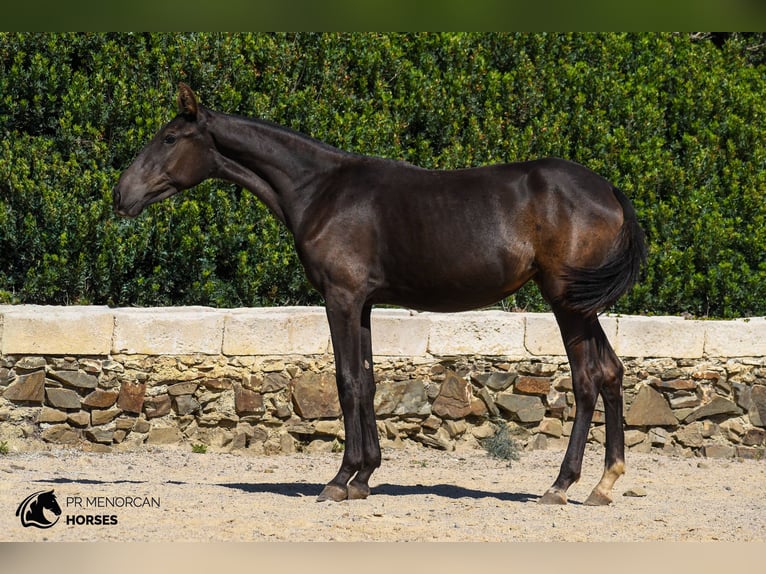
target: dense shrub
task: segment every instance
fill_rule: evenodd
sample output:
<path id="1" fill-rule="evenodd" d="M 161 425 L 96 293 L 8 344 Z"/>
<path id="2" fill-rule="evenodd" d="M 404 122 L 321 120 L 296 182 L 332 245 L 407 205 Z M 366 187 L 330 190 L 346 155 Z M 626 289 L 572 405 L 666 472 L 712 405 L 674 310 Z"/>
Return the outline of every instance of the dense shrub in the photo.
<path id="1" fill-rule="evenodd" d="M 157 128 L 173 116 L 177 81 L 192 84 L 207 107 L 238 114 L 258 116 L 295 128 L 343 149 L 406 160 L 429 168 L 455 168 L 553 155 L 584 163 L 614 182 L 632 199 L 650 241 L 650 258 L 644 281 L 616 306 L 622 312 L 687 314 L 723 317 L 766 314 L 766 215 L 765 70 L 739 36 L 717 42 L 678 34 L 1 34 L 0 39 L 0 302 L 245 306 L 320 303 L 303 276 L 288 233 L 249 192 L 219 181 L 205 183 L 172 200 L 152 206 L 137 220 L 123 221 L 112 216 L 110 194 L 117 177 Z M 546 307 L 531 286 L 505 303 L 535 311 Z"/>

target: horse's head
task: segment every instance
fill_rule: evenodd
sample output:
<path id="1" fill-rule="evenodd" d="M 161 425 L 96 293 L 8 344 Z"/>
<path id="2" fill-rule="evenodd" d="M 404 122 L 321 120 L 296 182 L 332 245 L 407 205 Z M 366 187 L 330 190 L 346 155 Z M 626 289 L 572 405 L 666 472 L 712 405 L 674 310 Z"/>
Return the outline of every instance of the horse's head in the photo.
<path id="1" fill-rule="evenodd" d="M 183 190 L 193 187 L 211 175 L 214 160 L 210 151 L 213 145 L 211 137 L 205 129 L 206 113 L 198 104 L 195 94 L 186 84 L 180 83 L 178 97 L 178 115 L 161 129 L 141 151 L 133 162 L 121 175 L 113 191 L 114 210 L 119 216 L 135 217 L 148 205 L 169 197 Z"/>
<path id="2" fill-rule="evenodd" d="M 38 504 L 43 508 L 52 511 L 55 515 L 59 516 L 62 512 L 60 507 L 54 494 L 54 490 L 50 490 L 41 494 L 37 499 Z"/>

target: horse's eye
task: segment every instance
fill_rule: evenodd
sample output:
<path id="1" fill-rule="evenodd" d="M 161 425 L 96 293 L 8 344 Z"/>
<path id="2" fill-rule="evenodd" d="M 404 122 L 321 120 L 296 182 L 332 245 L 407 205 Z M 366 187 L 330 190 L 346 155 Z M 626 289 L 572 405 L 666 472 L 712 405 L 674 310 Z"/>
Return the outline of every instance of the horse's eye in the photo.
<path id="1" fill-rule="evenodd" d="M 177 138 L 176 137 L 176 136 L 172 134 L 167 134 L 164 139 L 164 143 L 170 145 L 175 143 Z"/>

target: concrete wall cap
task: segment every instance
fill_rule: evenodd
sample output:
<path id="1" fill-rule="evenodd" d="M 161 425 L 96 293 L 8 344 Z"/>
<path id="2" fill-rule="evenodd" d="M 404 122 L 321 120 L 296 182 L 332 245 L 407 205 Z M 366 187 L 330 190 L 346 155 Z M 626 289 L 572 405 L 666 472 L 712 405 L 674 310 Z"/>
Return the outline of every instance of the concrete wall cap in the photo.
<path id="1" fill-rule="evenodd" d="M 21 305 L 17 306 L 3 305 L 0 309 L 0 350 L 1 354 L 105 355 L 110 352 L 113 327 L 113 318 L 111 310 L 104 306 L 66 306 Z"/>
<path id="2" fill-rule="evenodd" d="M 160 354 L 290 355 L 295 354 L 319 355 L 331 352 L 329 328 L 324 307 L 287 307 L 220 309 L 208 307 L 116 308 L 92 306 L 0 305 L 0 352 L 5 355 L 39 354 L 57 355 Z M 413 357 L 475 355 L 498 356 L 556 356 L 565 354 L 557 324 L 552 313 L 515 313 L 498 310 L 484 310 L 450 314 L 422 313 L 400 308 L 373 309 L 373 350 L 376 355 Z M 622 357 L 668 357 L 681 358 L 766 356 L 766 318 L 726 320 L 690 320 L 674 316 L 647 317 L 614 314 L 600 316 L 600 322 L 617 354 Z"/>

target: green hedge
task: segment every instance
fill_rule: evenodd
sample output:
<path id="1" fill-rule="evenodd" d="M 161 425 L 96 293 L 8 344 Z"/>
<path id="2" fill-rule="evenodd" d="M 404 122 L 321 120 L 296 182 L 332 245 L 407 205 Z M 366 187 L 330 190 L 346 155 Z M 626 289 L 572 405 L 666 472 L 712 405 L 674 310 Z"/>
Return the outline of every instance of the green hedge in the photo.
<path id="1" fill-rule="evenodd" d="M 554 155 L 581 162 L 613 181 L 633 200 L 651 247 L 645 279 L 616 306 L 620 312 L 724 317 L 766 315 L 766 137 L 766 69 L 737 35 L 719 43 L 684 34 L 1 34 L 0 39 L 0 301 L 61 304 L 254 306 L 321 303 L 304 278 L 289 235 L 251 194 L 221 181 L 207 182 L 172 200 L 151 207 L 135 221 L 112 216 L 110 192 L 118 176 L 157 128 L 173 116 L 177 81 L 192 85 L 205 105 L 225 112 L 264 117 L 350 151 L 403 159 L 428 168 L 456 168 Z M 533 310 L 546 308 L 534 288 L 526 287 L 505 304 Z"/>

